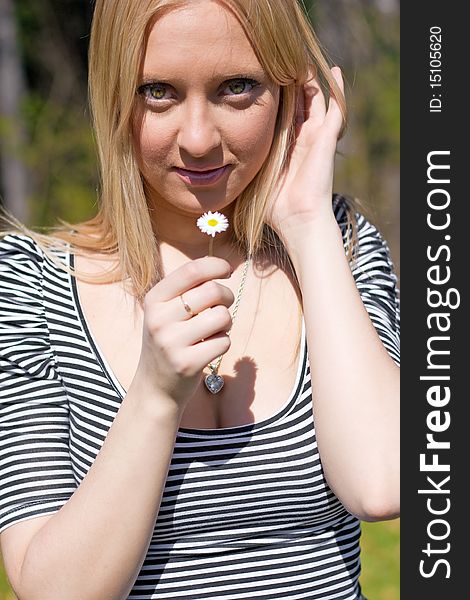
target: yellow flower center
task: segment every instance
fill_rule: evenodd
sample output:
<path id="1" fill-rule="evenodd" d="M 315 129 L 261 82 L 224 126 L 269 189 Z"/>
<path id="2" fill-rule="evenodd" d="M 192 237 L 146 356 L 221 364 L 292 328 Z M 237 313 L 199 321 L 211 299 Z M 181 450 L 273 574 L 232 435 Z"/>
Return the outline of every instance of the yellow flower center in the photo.
<path id="1" fill-rule="evenodd" d="M 214 227 L 218 224 L 218 221 L 215 219 L 209 219 L 207 222 L 209 226 Z"/>

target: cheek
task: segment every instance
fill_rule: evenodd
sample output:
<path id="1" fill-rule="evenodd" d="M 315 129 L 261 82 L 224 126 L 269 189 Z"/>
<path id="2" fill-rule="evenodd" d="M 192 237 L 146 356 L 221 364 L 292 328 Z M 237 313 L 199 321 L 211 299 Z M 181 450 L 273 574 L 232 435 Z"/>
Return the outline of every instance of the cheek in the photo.
<path id="1" fill-rule="evenodd" d="M 254 107 L 254 110 L 245 112 L 241 120 L 237 129 L 236 140 L 239 158 L 246 163 L 248 168 L 257 171 L 261 167 L 269 152 L 273 138 L 277 112 L 277 105 Z"/>
<path id="2" fill-rule="evenodd" d="M 150 166 L 153 170 L 160 165 L 164 165 L 172 143 L 173 137 L 170 132 L 165 129 L 160 122 L 157 124 L 155 118 L 154 120 L 151 114 L 144 118 L 139 131 L 134 133 L 136 148 L 141 166 L 144 173 Z"/>

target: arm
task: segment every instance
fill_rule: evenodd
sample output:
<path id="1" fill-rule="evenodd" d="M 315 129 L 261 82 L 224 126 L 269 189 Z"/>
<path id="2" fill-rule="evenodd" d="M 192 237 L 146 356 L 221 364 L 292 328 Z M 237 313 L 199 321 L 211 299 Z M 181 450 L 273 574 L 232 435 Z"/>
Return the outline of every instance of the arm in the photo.
<path id="1" fill-rule="evenodd" d="M 14 588 L 21 600 L 100 600 L 104 598 L 118 600 L 127 598 L 143 563 L 155 524 L 172 452 L 180 415 L 174 404 L 147 390 L 132 386 L 123 402 L 114 422 L 98 455 L 85 478 L 71 498 L 34 536 L 28 546 L 17 582 Z"/>
<path id="2" fill-rule="evenodd" d="M 230 316 L 227 308 L 234 300 L 229 289 L 211 280 L 227 276 L 230 266 L 223 260 L 214 257 L 188 263 L 164 279 L 146 295 L 142 349 L 137 373 L 97 456 L 82 482 L 54 514 L 24 521 L 29 500 L 44 508 L 32 516 L 51 511 L 49 498 L 55 494 L 66 467 L 63 456 L 68 447 L 66 435 L 67 419 L 65 394 L 59 394 L 60 381 L 55 371 L 42 309 L 40 259 L 31 256 L 28 242 L 28 254 L 11 254 L 9 246 L 0 260 L 2 271 L 2 306 L 12 315 L 2 320 L 2 359 L 5 365 L 5 383 L 0 404 L 1 440 L 9 450 L 5 461 L 0 461 L 2 483 L 8 484 L 9 493 L 2 495 L 2 516 L 7 528 L 2 534 L 2 550 L 10 581 L 20 600 L 104 600 L 118 600 L 127 598 L 145 558 L 155 524 L 173 450 L 176 432 L 185 404 L 200 379 L 202 367 L 229 347 L 228 331 Z M 182 292 L 200 313 L 190 320 L 177 295 Z M 11 287 L 23 275 L 24 280 L 12 299 Z M 10 463 L 16 460 L 24 466 L 14 471 Z M 50 430 L 43 425 L 51 414 Z M 41 451 L 46 454 L 44 460 L 35 459 Z M 46 458 L 50 468 L 43 468 Z M 29 476 L 23 476 L 27 467 Z"/>
<path id="3" fill-rule="evenodd" d="M 267 214 L 267 222 L 280 236 L 292 260 L 302 292 L 311 367 L 315 420 L 319 449 L 328 482 L 341 501 L 350 512 L 365 520 L 392 518 L 398 514 L 399 418 L 399 370 L 379 338 L 359 294 L 344 251 L 341 233 L 332 210 L 332 188 L 336 145 L 344 120 L 335 95 L 342 94 L 343 84 L 340 70 L 335 67 L 330 71 L 338 86 L 331 90 L 328 106 L 318 81 L 313 77 L 299 90 L 296 119 L 296 138 L 291 150 L 287 167 L 279 182 Z"/>
<path id="4" fill-rule="evenodd" d="M 331 488 L 350 512 L 365 520 L 376 520 L 396 517 L 399 511 L 399 369 L 381 341 L 363 303 L 345 254 L 341 232 L 332 212 L 287 236 L 286 243 L 296 271 L 302 292 L 312 378 L 316 432 L 325 475 Z"/>

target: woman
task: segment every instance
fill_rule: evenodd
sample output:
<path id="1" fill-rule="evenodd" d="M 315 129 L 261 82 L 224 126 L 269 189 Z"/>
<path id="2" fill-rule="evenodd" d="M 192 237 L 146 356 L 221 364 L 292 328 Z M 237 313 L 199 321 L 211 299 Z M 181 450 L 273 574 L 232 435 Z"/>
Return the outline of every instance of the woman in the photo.
<path id="1" fill-rule="evenodd" d="M 1 543 L 7 574 L 21 599 L 224 598 L 360 598 L 359 520 L 389 519 L 398 515 L 398 299 L 388 248 L 375 228 L 332 191 L 334 153 L 345 120 L 340 69 L 329 69 L 296 0 L 97 1 L 90 45 L 90 94 L 102 173 L 101 209 L 96 219 L 49 236 L 9 235 L 2 240 L 3 323 L 2 478 Z M 227 216 L 229 227 L 210 240 L 197 226 L 200 216 L 209 212 L 208 232 Z"/>

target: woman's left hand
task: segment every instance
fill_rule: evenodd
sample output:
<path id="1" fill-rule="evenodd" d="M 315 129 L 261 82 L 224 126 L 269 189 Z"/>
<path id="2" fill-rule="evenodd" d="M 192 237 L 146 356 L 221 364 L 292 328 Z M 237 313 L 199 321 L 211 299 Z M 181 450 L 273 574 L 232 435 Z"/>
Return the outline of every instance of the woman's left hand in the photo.
<path id="1" fill-rule="evenodd" d="M 267 214 L 267 223 L 284 239 L 290 235 L 295 235 L 304 229 L 306 225 L 326 216 L 332 217 L 332 193 L 335 153 L 338 139 L 343 123 L 343 118 L 338 104 L 332 93 L 327 109 L 325 98 L 317 79 L 313 78 L 303 86 L 303 93 L 299 94 L 296 118 L 297 123 L 295 144 L 290 154 L 288 167 L 277 188 Z M 340 67 L 332 67 L 331 72 L 342 92 L 344 90 Z"/>

